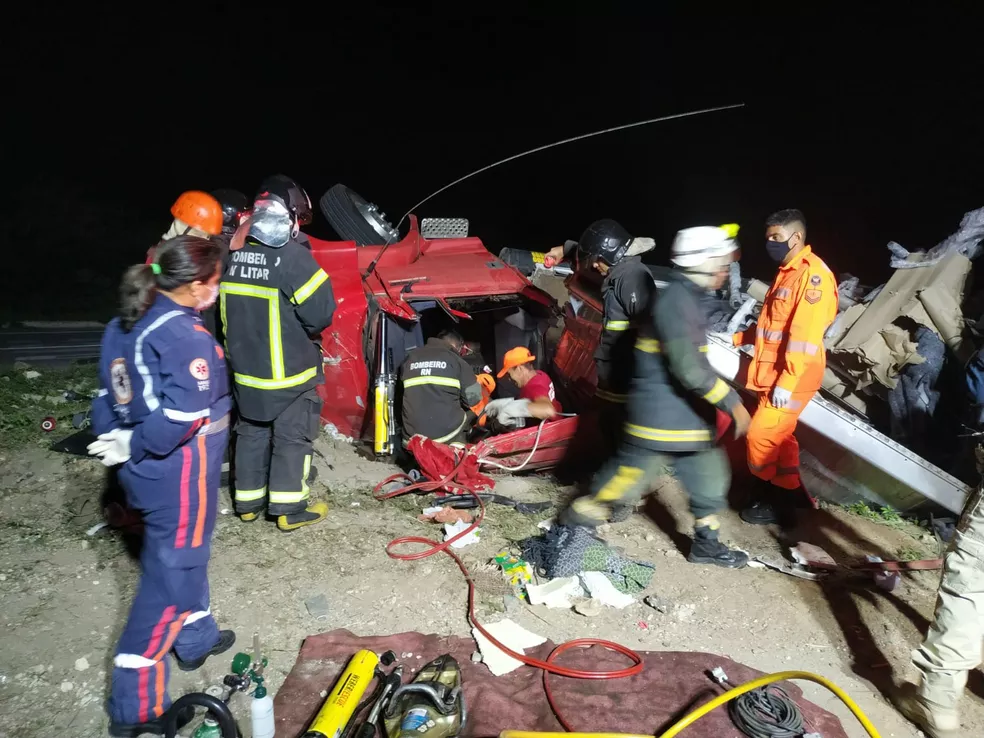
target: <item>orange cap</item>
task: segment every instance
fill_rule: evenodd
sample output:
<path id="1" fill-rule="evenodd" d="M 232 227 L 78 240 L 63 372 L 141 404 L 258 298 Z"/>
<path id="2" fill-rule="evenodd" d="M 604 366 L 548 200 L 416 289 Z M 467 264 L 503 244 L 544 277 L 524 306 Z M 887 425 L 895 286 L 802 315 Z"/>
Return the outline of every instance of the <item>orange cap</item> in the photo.
<path id="1" fill-rule="evenodd" d="M 223 217 L 221 205 L 213 196 L 201 191 L 188 191 L 181 194 L 175 202 L 170 211 L 173 217 L 182 221 L 188 225 L 211 235 L 217 235 L 221 232 Z"/>
<path id="2" fill-rule="evenodd" d="M 505 352 L 503 367 L 497 375 L 500 379 L 504 377 L 509 369 L 528 363 L 535 361 L 536 357 L 525 347 L 517 347 Z"/>

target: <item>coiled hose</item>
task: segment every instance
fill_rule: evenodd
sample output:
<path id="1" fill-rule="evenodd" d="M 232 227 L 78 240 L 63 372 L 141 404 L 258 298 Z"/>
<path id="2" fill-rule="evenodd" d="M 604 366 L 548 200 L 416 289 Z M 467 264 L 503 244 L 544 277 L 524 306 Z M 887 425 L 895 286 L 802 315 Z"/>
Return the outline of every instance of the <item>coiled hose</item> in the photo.
<path id="1" fill-rule="evenodd" d="M 776 682 L 795 679 L 811 681 L 825 687 L 836 695 L 851 711 L 872 738 L 881 738 L 880 734 L 870 720 L 852 698 L 836 684 L 822 676 L 807 671 L 787 671 L 766 675 L 734 688 L 689 713 L 656 738 L 673 738 L 698 720 L 717 708 L 746 693 Z M 507 730 L 500 733 L 500 738 L 655 738 L 652 735 L 612 733 L 559 733 Z"/>

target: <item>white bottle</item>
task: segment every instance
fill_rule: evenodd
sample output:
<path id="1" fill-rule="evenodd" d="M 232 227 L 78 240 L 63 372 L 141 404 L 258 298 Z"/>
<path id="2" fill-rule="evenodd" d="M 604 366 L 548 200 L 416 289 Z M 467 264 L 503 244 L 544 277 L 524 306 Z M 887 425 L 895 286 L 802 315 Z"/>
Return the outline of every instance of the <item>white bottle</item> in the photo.
<path id="1" fill-rule="evenodd" d="M 251 715 L 251 730 L 252 738 L 275 738 L 275 725 L 273 699 L 262 684 L 256 688 L 250 707 Z"/>

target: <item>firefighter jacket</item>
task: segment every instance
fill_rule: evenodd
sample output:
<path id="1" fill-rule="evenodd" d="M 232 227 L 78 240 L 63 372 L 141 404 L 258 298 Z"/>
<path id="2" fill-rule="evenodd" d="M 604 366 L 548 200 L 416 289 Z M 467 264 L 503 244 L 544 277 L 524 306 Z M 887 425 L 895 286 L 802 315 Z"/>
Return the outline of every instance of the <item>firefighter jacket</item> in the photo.
<path id="1" fill-rule="evenodd" d="M 220 286 L 220 319 L 223 327 L 228 361 L 233 373 L 234 393 L 240 415 L 255 421 L 272 421 L 301 394 L 323 382 L 322 358 L 319 345 L 321 332 L 330 325 L 336 304 L 328 275 L 319 266 L 309 251 L 292 239 L 278 249 L 248 238 L 243 248 L 231 252 Z"/>
<path id="2" fill-rule="evenodd" d="M 637 323 L 647 312 L 651 293 L 655 290 L 651 273 L 638 257 L 625 257 L 612 267 L 602 283 L 603 319 L 602 331 L 595 355 L 598 382 L 597 397 L 610 402 L 624 402 L 632 376 L 633 348 L 637 334 Z"/>
<path id="3" fill-rule="evenodd" d="M 634 366 L 626 414 L 625 441 L 632 445 L 659 451 L 691 452 L 713 446 L 716 438 L 716 410 L 730 413 L 740 400 L 736 392 L 713 372 L 706 358 L 706 338 L 708 327 L 705 312 L 701 305 L 703 290 L 681 274 L 674 273 L 666 287 L 652 295 L 646 320 L 641 322 L 635 345 Z"/>
<path id="4" fill-rule="evenodd" d="M 810 392 L 820 389 L 825 369 L 824 334 L 837 316 L 838 294 L 835 277 L 828 267 L 807 246 L 787 264 L 781 266 L 766 296 L 756 327 L 735 335 L 732 340 L 736 346 L 754 344 L 754 355 L 749 369 L 747 388 L 759 392 L 769 392 L 776 385 L 792 392 Z"/>
<path id="5" fill-rule="evenodd" d="M 408 440 L 416 433 L 438 442 L 449 441 L 465 428 L 468 417 L 467 410 L 482 401 L 482 390 L 474 373 L 464 360 L 443 340 L 431 338 L 425 344 L 409 353 L 401 369 L 402 388 L 403 392 L 402 413 L 403 437 Z"/>

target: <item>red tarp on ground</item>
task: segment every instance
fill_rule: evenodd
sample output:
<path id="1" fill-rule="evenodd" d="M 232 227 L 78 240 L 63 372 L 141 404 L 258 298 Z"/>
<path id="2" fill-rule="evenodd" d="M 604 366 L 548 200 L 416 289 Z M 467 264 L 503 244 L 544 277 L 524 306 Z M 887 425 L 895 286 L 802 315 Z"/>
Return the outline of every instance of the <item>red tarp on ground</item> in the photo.
<path id="1" fill-rule="evenodd" d="M 451 653 L 460 663 L 469 721 L 461 736 L 496 737 L 502 729 L 562 731 L 544 697 L 541 671 L 526 666 L 501 677 L 494 677 L 484 665 L 470 661 L 476 646 L 472 639 L 412 633 L 360 638 L 343 629 L 306 638 L 294 667 L 274 699 L 278 738 L 294 738 L 303 734 L 324 700 L 320 693 L 329 691 L 353 654 L 363 648 L 379 653 L 392 649 L 406 666 L 405 679 L 409 681 L 413 672 L 443 653 Z M 646 669 L 634 678 L 605 681 L 578 680 L 549 676 L 557 706 L 576 731 L 656 734 L 694 707 L 708 701 L 722 692 L 704 673 L 716 666 L 722 666 L 733 683 L 741 684 L 763 673 L 711 653 L 669 652 L 641 652 Z M 837 717 L 802 699 L 802 692 L 794 683 L 782 685 L 800 705 L 809 729 L 828 738 L 848 738 Z M 685 738 L 743 738 L 722 706 L 685 730 Z M 627 665 L 625 658 L 596 647 L 568 652 L 560 657 L 561 664 L 577 668 L 621 668 Z M 548 642 L 527 654 L 544 660 L 554 647 Z M 412 653 L 412 657 L 401 659 L 403 653 Z"/>

